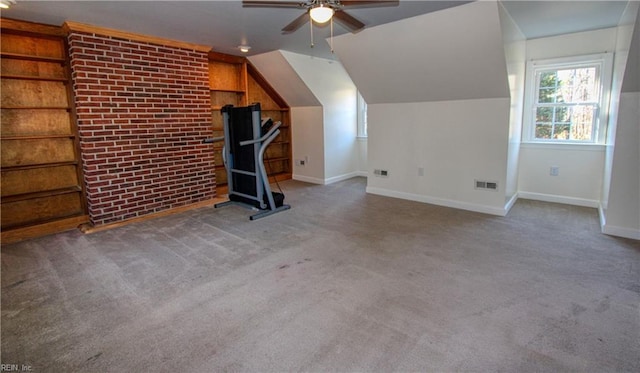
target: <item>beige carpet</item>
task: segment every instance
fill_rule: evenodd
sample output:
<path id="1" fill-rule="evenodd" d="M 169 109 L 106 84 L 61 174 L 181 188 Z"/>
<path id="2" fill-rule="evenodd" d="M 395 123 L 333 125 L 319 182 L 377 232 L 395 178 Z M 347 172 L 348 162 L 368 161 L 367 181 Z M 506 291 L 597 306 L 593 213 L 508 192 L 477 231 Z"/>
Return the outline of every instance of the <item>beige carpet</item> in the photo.
<path id="1" fill-rule="evenodd" d="M 365 194 L 365 179 L 357 178 L 324 187 L 292 181 L 281 183 L 292 209 L 257 221 L 248 221 L 251 212 L 235 205 L 221 209 L 205 208 L 89 235 L 74 231 L 2 247 L 1 363 L 31 366 L 34 372 L 100 372 L 329 371 L 352 372 L 408 371 L 603 372 L 640 371 L 640 242 L 601 235 L 595 209 L 519 200 L 506 218 Z"/>

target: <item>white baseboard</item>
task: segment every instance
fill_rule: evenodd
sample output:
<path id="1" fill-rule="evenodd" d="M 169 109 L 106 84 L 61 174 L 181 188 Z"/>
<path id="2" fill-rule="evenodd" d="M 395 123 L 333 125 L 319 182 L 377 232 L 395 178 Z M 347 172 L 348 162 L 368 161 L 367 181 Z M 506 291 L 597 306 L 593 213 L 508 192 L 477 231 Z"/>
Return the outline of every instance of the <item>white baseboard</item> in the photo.
<path id="1" fill-rule="evenodd" d="M 505 212 L 505 215 L 510 211 L 513 206 L 517 201 L 519 196 L 520 195 L 516 192 L 506 203 L 504 208 Z"/>
<path id="2" fill-rule="evenodd" d="M 601 205 L 598 209 L 599 212 L 601 231 L 604 234 L 626 238 L 640 240 L 640 230 L 631 228 L 606 225 L 606 215 L 605 211 Z"/>
<path id="3" fill-rule="evenodd" d="M 296 180 L 315 184 L 326 185 L 330 184 L 349 179 L 354 177 L 363 176 L 367 176 L 366 172 L 363 173 L 359 171 L 355 171 L 350 173 L 337 176 L 326 179 L 323 179 L 294 174 L 291 179 Z"/>
<path id="4" fill-rule="evenodd" d="M 606 224 L 606 214 L 605 210 L 602 205 L 601 203 L 598 207 L 598 208 L 599 219 L 601 230 L 604 234 L 604 228 Z"/>
<path id="5" fill-rule="evenodd" d="M 422 195 L 402 192 L 373 187 L 367 187 L 366 190 L 367 193 L 402 199 L 426 203 L 442 206 L 465 210 L 500 216 L 505 216 L 507 212 L 506 208 L 500 208 L 489 206 L 470 203 L 459 201 L 444 199 Z"/>
<path id="6" fill-rule="evenodd" d="M 296 180 L 309 183 L 324 185 L 325 183 L 323 179 L 305 176 L 301 175 L 293 174 L 292 177 L 293 180 Z"/>
<path id="7" fill-rule="evenodd" d="M 355 177 L 360 176 L 357 171 L 355 171 L 350 173 L 337 176 L 329 178 L 324 180 L 324 184 L 330 184 L 341 181 L 349 179 Z"/>
<path id="8" fill-rule="evenodd" d="M 602 233 L 604 234 L 638 240 L 640 240 L 640 230 L 630 228 L 613 226 L 607 225 L 605 224 L 602 228 Z"/>
<path id="9" fill-rule="evenodd" d="M 557 203 L 587 207 L 598 208 L 600 205 L 599 201 L 595 200 L 591 200 L 572 197 L 563 196 L 528 192 L 518 191 L 518 198 L 534 200 Z"/>

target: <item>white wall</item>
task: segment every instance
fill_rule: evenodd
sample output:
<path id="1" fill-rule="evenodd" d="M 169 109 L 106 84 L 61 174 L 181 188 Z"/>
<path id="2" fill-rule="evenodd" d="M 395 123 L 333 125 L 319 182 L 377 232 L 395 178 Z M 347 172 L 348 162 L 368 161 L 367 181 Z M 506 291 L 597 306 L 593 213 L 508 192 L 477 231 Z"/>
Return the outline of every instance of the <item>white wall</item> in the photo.
<path id="1" fill-rule="evenodd" d="M 323 184 L 325 179 L 324 140 L 324 121 L 322 104 L 280 51 L 275 51 L 249 57 L 249 61 L 256 67 L 269 83 L 282 97 L 290 106 L 292 138 L 292 151 L 293 163 L 292 178 L 299 180 L 314 183 Z M 304 167 L 296 164 L 297 160 L 306 158 L 310 160 Z"/>
<path id="2" fill-rule="evenodd" d="M 292 151 L 294 160 L 293 179 L 318 184 L 324 184 L 325 176 L 324 141 L 323 110 L 321 106 L 310 106 L 308 107 L 297 107 L 291 108 L 291 121 L 296 124 L 292 128 L 292 137 L 293 147 Z M 305 165 L 303 166 L 297 164 L 297 160 L 305 160 Z"/>
<path id="3" fill-rule="evenodd" d="M 602 232 L 640 240 L 640 92 L 624 92 L 621 94 L 616 141 L 614 153 L 609 201 Z"/>
<path id="4" fill-rule="evenodd" d="M 600 202 L 602 209 L 606 210 L 608 205 L 608 200 L 610 191 L 611 171 L 615 146 L 615 140 L 621 89 L 625 69 L 627 60 L 630 41 L 633 29 L 633 25 L 619 28 L 614 59 L 613 75 L 612 80 L 612 88 L 609 113 L 610 112 L 606 136 L 604 168 L 601 198 Z M 624 32 L 625 27 L 628 31 Z"/>
<path id="5" fill-rule="evenodd" d="M 285 51 L 280 52 L 322 104 L 323 110 L 324 173 L 324 183 L 329 183 L 356 176 L 358 169 L 358 150 L 356 140 L 357 131 L 356 118 L 356 88 L 347 73 L 339 62 Z M 306 154 L 295 153 L 294 158 L 309 157 L 309 164 L 318 161 Z"/>
<path id="6" fill-rule="evenodd" d="M 601 200 L 601 208 L 606 211 L 610 192 L 611 173 L 615 144 L 615 140 L 621 89 L 629 54 L 629 50 L 634 29 L 634 24 L 636 20 L 636 16 L 640 7 L 640 2 L 631 2 L 628 5 L 622 17 L 617 32 L 612 81 L 612 90 L 610 98 L 610 113 L 606 138 L 604 169 Z M 604 210 L 600 213 L 604 215 Z"/>
<path id="7" fill-rule="evenodd" d="M 526 39 L 525 37 L 509 14 L 500 3 L 499 11 L 507 68 L 511 103 L 509 119 L 509 140 L 507 158 L 507 175 L 505 192 L 507 201 L 511 203 L 515 202 L 516 195 L 518 188 L 518 174 L 520 146 L 522 127 L 523 104 L 526 58 Z"/>
<path id="8" fill-rule="evenodd" d="M 520 152 L 519 197 L 523 198 L 570 204 L 598 208 L 604 168 L 604 146 L 591 147 L 566 145 L 522 144 Z M 559 167 L 559 176 L 550 176 L 551 166 Z"/>
<path id="9" fill-rule="evenodd" d="M 366 29 L 356 34 L 345 34 L 334 39 L 334 49 L 368 104 L 368 137 L 367 144 L 368 192 L 500 215 L 504 215 L 510 104 L 506 62 L 497 2 L 474 2 L 448 9 Z M 475 179 L 498 182 L 498 191 L 476 190 L 473 183 Z M 374 169 L 388 170 L 388 177 L 374 176 Z M 424 176 L 419 176 L 419 169 L 423 170 Z"/>
<path id="10" fill-rule="evenodd" d="M 506 214 L 504 192 L 506 176 L 506 158 L 508 138 L 508 119 L 510 102 L 509 98 L 394 104 L 369 104 L 369 120 L 368 159 L 369 175 L 367 192 L 499 215 Z M 473 183 L 475 179 L 499 182 L 499 191 L 476 190 Z M 386 177 L 373 176 L 373 169 L 385 169 L 390 174 Z M 424 176 L 419 176 L 419 168 L 424 168 Z"/>
<path id="11" fill-rule="evenodd" d="M 356 142 L 357 148 L 358 159 L 357 170 L 359 176 L 368 176 L 368 171 L 367 163 L 368 155 L 368 138 L 358 138 Z"/>
<path id="12" fill-rule="evenodd" d="M 640 18 L 636 9 L 635 25 L 629 50 L 627 64 L 622 84 L 615 134 L 615 145 L 611 165 L 611 178 L 607 208 L 603 211 L 604 215 L 601 219 L 603 223 L 602 230 L 606 233 L 640 240 Z"/>
<path id="13" fill-rule="evenodd" d="M 605 151 L 604 145 L 566 146 L 522 143 L 521 147 L 518 182 L 518 193 L 520 197 L 548 201 L 597 207 L 602 193 Z M 526 56 L 528 60 L 544 59 L 600 53 L 614 51 L 616 47 L 617 27 L 599 30 L 528 40 L 526 44 Z M 559 176 L 550 176 L 550 166 L 559 166 Z"/>

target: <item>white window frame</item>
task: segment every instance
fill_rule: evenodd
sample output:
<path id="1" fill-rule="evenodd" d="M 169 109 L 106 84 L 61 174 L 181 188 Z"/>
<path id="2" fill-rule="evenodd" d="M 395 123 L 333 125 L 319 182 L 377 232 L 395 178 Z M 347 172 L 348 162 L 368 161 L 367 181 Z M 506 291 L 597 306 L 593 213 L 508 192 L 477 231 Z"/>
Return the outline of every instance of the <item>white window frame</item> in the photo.
<path id="1" fill-rule="evenodd" d="M 606 129 L 609 107 L 609 101 L 612 78 L 612 65 L 613 57 L 612 52 L 588 55 L 560 58 L 527 61 L 526 73 L 523 127 L 523 142 L 527 143 L 566 144 L 576 145 L 583 144 L 591 145 L 596 144 L 604 144 L 606 140 Z M 538 74 L 543 71 L 547 71 L 555 69 L 587 67 L 588 66 L 598 66 L 599 98 L 597 105 L 597 113 L 590 141 L 582 140 L 536 139 L 535 134 L 536 103 L 538 94 Z"/>
<path id="2" fill-rule="evenodd" d="M 357 138 L 367 138 L 368 134 L 367 135 L 368 130 L 367 121 L 367 104 L 364 99 L 361 95 L 359 91 L 357 91 Z"/>

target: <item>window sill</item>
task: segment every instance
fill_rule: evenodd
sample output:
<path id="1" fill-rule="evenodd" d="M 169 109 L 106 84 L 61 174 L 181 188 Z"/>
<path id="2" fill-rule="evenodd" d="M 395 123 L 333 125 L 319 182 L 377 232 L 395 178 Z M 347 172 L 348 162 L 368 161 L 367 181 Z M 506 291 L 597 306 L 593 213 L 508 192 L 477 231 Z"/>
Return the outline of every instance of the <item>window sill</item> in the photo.
<path id="1" fill-rule="evenodd" d="M 538 142 L 521 142 L 521 148 L 530 149 L 560 150 L 579 151 L 586 151 L 601 152 L 605 150 L 606 145 L 602 144 L 596 144 L 562 143 Z"/>

